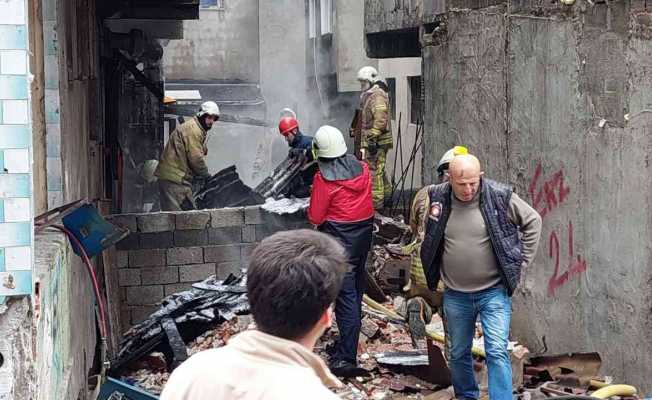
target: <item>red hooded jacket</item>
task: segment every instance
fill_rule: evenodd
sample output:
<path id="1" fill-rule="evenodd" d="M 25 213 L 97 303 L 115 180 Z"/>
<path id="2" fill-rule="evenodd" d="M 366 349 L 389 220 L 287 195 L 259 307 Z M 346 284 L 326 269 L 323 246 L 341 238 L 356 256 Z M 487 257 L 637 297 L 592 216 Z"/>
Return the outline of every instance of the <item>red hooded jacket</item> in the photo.
<path id="1" fill-rule="evenodd" d="M 347 223 L 363 221 L 373 217 L 374 213 L 371 191 L 372 187 L 370 174 L 367 164 L 361 163 L 363 170 L 361 174 L 351 179 L 330 181 L 325 180 L 319 171 L 314 178 L 308 213 L 308 218 L 311 224 L 320 225 L 326 221 Z"/>

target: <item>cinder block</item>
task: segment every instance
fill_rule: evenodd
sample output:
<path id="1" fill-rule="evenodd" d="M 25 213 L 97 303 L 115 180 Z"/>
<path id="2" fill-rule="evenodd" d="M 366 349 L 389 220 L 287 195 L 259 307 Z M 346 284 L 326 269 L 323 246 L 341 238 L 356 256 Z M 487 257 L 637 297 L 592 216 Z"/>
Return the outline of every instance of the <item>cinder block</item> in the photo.
<path id="1" fill-rule="evenodd" d="M 174 232 L 174 243 L 175 247 L 180 247 L 203 246 L 208 244 L 208 233 L 206 229 L 199 229 L 195 230 L 178 230 Z"/>
<path id="2" fill-rule="evenodd" d="M 263 223 L 263 218 L 262 214 L 264 211 L 258 206 L 248 206 L 244 208 L 244 223 L 248 225 L 254 225 Z"/>
<path id="3" fill-rule="evenodd" d="M 238 262 L 226 262 L 217 264 L 217 270 L 216 277 L 219 279 L 225 279 L 231 274 L 238 276 L 242 275 L 241 268 L 242 270 L 242 265 Z"/>
<path id="4" fill-rule="evenodd" d="M 134 268 L 152 266 L 162 266 L 166 265 L 166 249 L 147 249 L 145 250 L 135 250 L 129 251 L 129 267 Z"/>
<path id="5" fill-rule="evenodd" d="M 289 228 L 281 226 L 273 225 L 255 225 L 255 241 L 258 242 L 262 241 L 265 238 L 277 232 L 282 231 L 289 230 Z"/>
<path id="6" fill-rule="evenodd" d="M 130 232 L 137 232 L 137 222 L 136 215 L 132 214 L 122 214 L 118 215 L 113 215 L 106 218 L 111 222 L 111 223 L 121 227 L 129 229 Z"/>
<path id="7" fill-rule="evenodd" d="M 126 301 L 126 292 L 127 292 L 126 288 L 119 288 L 120 292 L 120 299 L 122 303 L 125 303 Z"/>
<path id="8" fill-rule="evenodd" d="M 124 333 L 128 331 L 131 327 L 131 311 L 129 307 L 125 305 L 120 308 L 120 321 L 122 333 Z"/>
<path id="9" fill-rule="evenodd" d="M 192 288 L 192 283 L 177 283 L 173 284 L 169 284 L 164 286 L 164 290 L 166 298 L 169 295 L 189 290 Z"/>
<path id="10" fill-rule="evenodd" d="M 196 282 L 204 280 L 210 276 L 215 275 L 216 271 L 216 263 L 206 263 L 204 264 L 189 265 L 179 266 L 179 278 L 180 282 Z"/>
<path id="11" fill-rule="evenodd" d="M 137 218 L 138 231 L 143 233 L 160 232 L 171 231 L 175 230 L 175 217 L 174 213 L 160 212 L 162 213 L 154 213 L 138 215 Z"/>
<path id="12" fill-rule="evenodd" d="M 172 248 L 167 250 L 167 261 L 168 265 L 178 265 L 195 264 L 199 264 L 204 261 L 203 252 L 203 247 L 178 247 L 176 248 Z"/>
<path id="13" fill-rule="evenodd" d="M 135 250 L 140 248 L 139 238 L 139 234 L 135 233 L 131 233 L 116 244 L 116 250 Z"/>
<path id="14" fill-rule="evenodd" d="M 240 262 L 241 253 L 240 244 L 236 245 L 228 245 L 212 246 L 208 246 L 204 248 L 204 261 L 207 262 L 218 263 L 232 261 Z"/>
<path id="15" fill-rule="evenodd" d="M 248 267 L 250 261 L 251 255 L 253 251 L 259 243 L 252 243 L 248 244 L 243 244 L 241 247 L 241 262 L 244 268 Z"/>
<path id="16" fill-rule="evenodd" d="M 155 306 L 138 306 L 136 307 L 131 307 L 131 324 L 135 325 L 145 320 L 154 312 L 159 308 Z"/>
<path id="17" fill-rule="evenodd" d="M 243 243 L 250 243 L 255 241 L 255 225 L 243 225 L 241 234 Z"/>
<path id="18" fill-rule="evenodd" d="M 123 287 L 128 286 L 137 286 L 141 285 L 141 280 L 140 269 L 133 269 L 126 268 L 118 270 L 118 277 L 119 285 Z"/>
<path id="19" fill-rule="evenodd" d="M 173 232 L 169 231 L 164 232 L 146 233 L 140 234 L 140 249 L 153 249 L 155 248 L 162 249 L 174 247 Z"/>
<path id="20" fill-rule="evenodd" d="M 162 300 L 164 293 L 162 285 L 153 285 L 151 286 L 139 286 L 127 287 L 127 305 L 155 305 Z"/>
<path id="21" fill-rule="evenodd" d="M 232 226 L 230 227 L 214 228 L 208 229 L 208 244 L 214 245 L 231 244 L 238 244 L 242 242 L 242 226 Z"/>
<path id="22" fill-rule="evenodd" d="M 206 211 L 186 211 L 175 214 L 176 220 L 175 230 L 185 230 L 204 229 L 208 227 L 210 223 L 211 218 L 211 214 Z"/>
<path id="23" fill-rule="evenodd" d="M 141 279 L 142 285 L 163 284 L 168 284 L 175 283 L 179 282 L 179 272 L 178 267 L 168 266 L 163 267 L 154 267 L 142 268 L 140 269 L 141 275 Z"/>
<path id="24" fill-rule="evenodd" d="M 245 224 L 245 216 L 243 208 L 221 208 L 223 209 L 210 210 L 211 218 L 211 227 L 216 228 L 234 226 L 239 226 Z"/>
<path id="25" fill-rule="evenodd" d="M 128 267 L 128 251 L 119 251 L 119 250 L 115 252 L 116 256 L 116 264 L 117 268 L 124 268 Z"/>

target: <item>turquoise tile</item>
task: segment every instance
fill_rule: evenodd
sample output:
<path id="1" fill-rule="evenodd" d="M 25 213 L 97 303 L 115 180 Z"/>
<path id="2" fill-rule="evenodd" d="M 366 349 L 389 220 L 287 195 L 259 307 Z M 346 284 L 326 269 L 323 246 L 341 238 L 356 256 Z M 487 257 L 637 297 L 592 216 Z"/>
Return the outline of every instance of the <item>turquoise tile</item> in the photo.
<path id="1" fill-rule="evenodd" d="M 26 26 L 20 25 L 0 25 L 0 49 L 27 49 L 27 37 Z"/>
<path id="2" fill-rule="evenodd" d="M 46 124 L 56 124 L 60 122 L 59 103 L 59 93 L 58 89 L 56 90 L 46 90 L 45 105 L 46 120 Z"/>
<path id="3" fill-rule="evenodd" d="M 4 248 L 0 248 L 0 272 L 5 271 L 5 259 Z"/>
<path id="4" fill-rule="evenodd" d="M 13 197 L 31 197 L 30 180 L 29 174 L 14 174 L 0 173 L 0 197 L 4 198 Z"/>
<path id="5" fill-rule="evenodd" d="M 0 149 L 15 148 L 27 148 L 31 147 L 31 133 L 27 125 L 0 125 Z"/>
<path id="6" fill-rule="evenodd" d="M 26 76 L 0 75 L 0 99 L 14 99 L 19 100 L 28 99 L 28 89 L 29 85 Z"/>
<path id="7" fill-rule="evenodd" d="M 31 242 L 31 222 L 19 222 L 17 223 L 0 223 L 0 246 L 4 247 L 15 246 L 29 246 Z"/>
<path id="8" fill-rule="evenodd" d="M 4 280 L 9 274 L 5 272 L 2 275 L 2 281 L 0 281 L 0 296 L 5 296 L 28 295 L 32 294 L 32 270 L 21 270 L 19 271 L 12 271 L 10 272 L 12 279 L 13 277 L 12 285 L 8 285 Z"/>
<path id="9" fill-rule="evenodd" d="M 0 101 L 0 124 L 4 123 L 3 122 L 3 108 L 2 101 Z"/>
<path id="10" fill-rule="evenodd" d="M 4 164 L 4 152 L 1 148 L 0 151 L 0 174 L 4 173 L 5 169 Z"/>
<path id="11" fill-rule="evenodd" d="M 4 200 L 2 199 L 0 199 L 0 223 L 1 223 L 5 222 L 4 215 Z"/>

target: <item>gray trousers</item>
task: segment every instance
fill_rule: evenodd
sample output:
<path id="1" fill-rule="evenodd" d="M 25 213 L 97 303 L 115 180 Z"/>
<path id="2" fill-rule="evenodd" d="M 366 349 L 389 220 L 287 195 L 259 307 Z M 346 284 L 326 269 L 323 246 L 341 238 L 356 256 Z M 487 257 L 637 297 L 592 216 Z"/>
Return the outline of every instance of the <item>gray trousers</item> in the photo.
<path id="1" fill-rule="evenodd" d="M 191 209 L 195 209 L 196 207 L 193 200 L 191 187 L 165 180 L 158 180 L 159 188 L 161 211 L 179 211 Z"/>

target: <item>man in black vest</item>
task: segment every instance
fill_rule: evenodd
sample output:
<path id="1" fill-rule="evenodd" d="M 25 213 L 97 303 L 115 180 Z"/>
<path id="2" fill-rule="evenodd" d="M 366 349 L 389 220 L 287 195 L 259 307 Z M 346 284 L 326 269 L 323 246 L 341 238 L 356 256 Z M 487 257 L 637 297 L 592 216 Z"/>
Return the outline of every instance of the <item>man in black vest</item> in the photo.
<path id="1" fill-rule="evenodd" d="M 489 396 L 490 400 L 512 400 L 512 374 L 509 354 L 507 350 L 511 312 L 511 297 L 520 281 L 521 269 L 528 265 L 535 255 L 541 231 L 541 218 L 536 211 L 512 191 L 511 187 L 482 177 L 483 173 L 478 159 L 471 155 L 459 155 L 454 157 L 449 166 L 450 181 L 430 187 L 425 236 L 421 249 L 421 258 L 429 289 L 435 290 L 441 278 L 445 286 L 443 306 L 449 336 L 450 354 L 449 363 L 456 397 L 462 399 L 479 399 L 479 390 L 474 377 L 471 352 L 476 320 L 479 316 L 483 331 L 488 372 Z"/>

